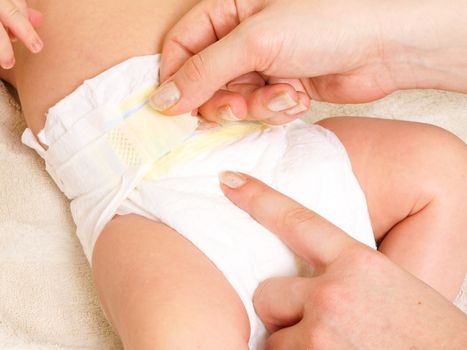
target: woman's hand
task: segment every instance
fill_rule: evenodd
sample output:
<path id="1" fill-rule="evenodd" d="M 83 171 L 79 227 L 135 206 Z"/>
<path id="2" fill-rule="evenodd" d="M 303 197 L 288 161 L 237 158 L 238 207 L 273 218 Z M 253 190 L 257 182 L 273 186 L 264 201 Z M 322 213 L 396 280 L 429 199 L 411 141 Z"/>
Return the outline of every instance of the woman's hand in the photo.
<path id="1" fill-rule="evenodd" d="M 40 25 L 42 21 L 42 17 L 41 13 L 35 10 L 28 8 L 27 4 L 25 0 L 0 0 L 0 66 L 4 69 L 9 69 L 13 67 L 15 63 L 14 53 L 11 42 L 17 39 L 21 40 L 28 49 L 33 53 L 37 53 L 42 50 L 43 44 L 39 36 L 34 28 Z"/>
<path id="2" fill-rule="evenodd" d="M 343 103 L 366 102 L 380 98 L 398 89 L 409 88 L 442 88 L 467 92 L 467 68 L 465 62 L 467 55 L 467 33 L 465 26 L 467 3 L 462 0 L 455 0 L 448 5 L 442 0 L 411 1 L 329 0 L 204 0 L 183 17 L 166 36 L 161 63 L 161 81 L 165 81 L 152 100 L 152 106 L 170 115 L 193 110 L 200 107 L 210 120 L 220 119 L 223 115 L 244 119 L 247 115 L 255 120 L 266 114 L 268 119 L 288 116 L 285 112 L 307 106 L 304 91 L 313 99 Z"/>
<path id="3" fill-rule="evenodd" d="M 256 311 L 272 334 L 268 340 L 266 349 L 382 349 L 462 349 L 467 343 L 467 316 L 431 288 L 393 263 L 383 255 L 356 241 L 320 216 L 247 175 L 228 172 L 220 175 L 223 192 L 236 205 L 247 212 L 260 223 L 276 234 L 297 254 L 317 269 L 317 274 L 314 278 L 294 277 L 274 278 L 262 282 L 253 297 Z"/>

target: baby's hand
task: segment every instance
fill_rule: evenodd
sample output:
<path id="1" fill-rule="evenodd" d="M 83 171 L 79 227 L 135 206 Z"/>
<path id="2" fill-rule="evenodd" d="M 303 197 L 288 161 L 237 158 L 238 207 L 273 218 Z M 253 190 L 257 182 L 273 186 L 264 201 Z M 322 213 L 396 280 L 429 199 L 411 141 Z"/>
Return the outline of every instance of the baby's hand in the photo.
<path id="1" fill-rule="evenodd" d="M 40 25 L 42 21 L 42 14 L 35 10 L 28 8 L 25 0 L 0 0 L 0 66 L 4 69 L 9 69 L 13 67 L 15 63 L 15 59 L 11 41 L 17 38 L 22 41 L 31 52 L 36 53 L 42 50 L 43 44 L 39 36 L 34 28 Z"/>
<path id="2" fill-rule="evenodd" d="M 281 79 L 273 77 L 266 77 L 256 72 L 252 72 L 244 75 L 230 82 L 222 89 L 216 92 L 211 99 L 198 108 L 198 113 L 207 120 L 217 122 L 224 120 L 236 121 L 237 120 L 252 120 L 261 121 L 266 124 L 273 125 L 281 125 L 292 121 L 303 116 L 310 106 L 310 99 L 306 93 L 304 87 L 299 79 Z"/>

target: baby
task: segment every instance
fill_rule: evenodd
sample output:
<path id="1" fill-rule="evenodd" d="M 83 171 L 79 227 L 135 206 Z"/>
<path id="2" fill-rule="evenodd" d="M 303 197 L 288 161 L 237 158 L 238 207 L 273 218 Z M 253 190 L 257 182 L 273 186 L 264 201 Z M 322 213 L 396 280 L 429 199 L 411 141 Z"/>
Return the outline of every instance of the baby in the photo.
<path id="1" fill-rule="evenodd" d="M 196 1 L 114 0 L 53 2 L 38 0 L 28 3 L 42 13 L 46 19 L 38 31 L 46 46 L 39 55 L 30 54 L 19 42 L 14 44 L 16 63 L 14 69 L 0 70 L 0 75 L 17 89 L 28 126 L 22 139 L 45 159 L 47 170 L 70 200 L 79 238 L 92 267 L 95 284 L 104 312 L 119 334 L 126 349 L 163 349 L 186 348 L 217 349 L 260 349 L 266 334 L 263 326 L 254 313 L 251 297 L 258 283 L 271 276 L 299 274 L 299 265 L 294 256 L 275 237 L 223 197 L 217 182 L 219 171 L 233 169 L 252 174 L 322 215 L 354 237 L 371 246 L 377 242 L 379 250 L 449 298 L 454 297 L 465 275 L 467 259 L 463 251 L 467 241 L 466 195 L 467 151 L 463 142 L 441 129 L 421 124 L 360 118 L 336 118 L 309 125 L 299 121 L 277 128 L 255 123 L 228 123 L 208 129 L 190 114 L 174 118 L 162 117 L 148 107 L 147 100 L 157 81 L 160 48 L 164 32 Z"/>

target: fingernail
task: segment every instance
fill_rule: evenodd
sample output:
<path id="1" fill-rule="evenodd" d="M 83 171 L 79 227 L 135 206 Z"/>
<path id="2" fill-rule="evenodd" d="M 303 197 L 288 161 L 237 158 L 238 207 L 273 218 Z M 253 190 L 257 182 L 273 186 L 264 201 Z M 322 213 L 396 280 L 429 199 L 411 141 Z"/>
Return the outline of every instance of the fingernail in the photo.
<path id="1" fill-rule="evenodd" d="M 1 65 L 3 69 L 11 69 L 15 64 L 15 59 L 14 58 L 10 59 L 10 60 L 6 62 Z"/>
<path id="2" fill-rule="evenodd" d="M 175 105 L 181 98 L 181 94 L 179 90 L 174 82 L 168 82 L 170 83 L 165 83 L 156 89 L 156 91 L 153 95 L 150 100 L 150 104 L 155 110 L 162 111 L 166 110 L 171 107 Z"/>
<path id="3" fill-rule="evenodd" d="M 247 179 L 241 174 L 237 172 L 226 171 L 219 173 L 219 181 L 223 184 L 230 188 L 235 189 L 236 189 L 242 186 L 246 183 Z"/>
<path id="4" fill-rule="evenodd" d="M 303 112 L 307 110 L 307 107 L 301 104 L 298 104 L 298 105 L 294 107 L 289 110 L 286 111 L 286 114 L 292 116 Z"/>
<path id="5" fill-rule="evenodd" d="M 36 38 L 31 44 L 31 48 L 33 53 L 38 53 L 43 48 L 43 44 L 41 40 L 38 38 Z"/>
<path id="6" fill-rule="evenodd" d="M 282 93 L 272 98 L 267 105 L 268 109 L 274 112 L 280 112 L 296 106 L 297 104 L 290 95 L 290 94 L 286 93 Z"/>
<path id="7" fill-rule="evenodd" d="M 218 118 L 222 120 L 229 121 L 239 121 L 240 119 L 235 116 L 230 106 L 224 106 L 219 109 Z"/>

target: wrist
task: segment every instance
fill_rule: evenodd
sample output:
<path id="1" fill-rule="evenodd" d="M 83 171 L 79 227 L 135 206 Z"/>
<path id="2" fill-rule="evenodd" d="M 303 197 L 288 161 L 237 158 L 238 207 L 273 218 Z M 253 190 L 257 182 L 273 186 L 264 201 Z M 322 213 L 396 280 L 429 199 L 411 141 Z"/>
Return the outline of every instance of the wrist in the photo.
<path id="1" fill-rule="evenodd" d="M 467 16 L 467 3 L 463 1 L 457 1 L 447 4 L 438 0 L 434 0 L 421 3 L 410 2 L 394 11 L 394 17 L 390 13 L 386 17 L 386 28 L 381 28 L 385 36 L 384 40 L 385 63 L 390 71 L 397 89 L 426 88 L 431 88 L 462 92 L 467 92 L 467 32 L 465 28 L 465 16 Z"/>
<path id="2" fill-rule="evenodd" d="M 459 48 L 449 48 L 451 49 L 439 50 L 430 52 L 413 49 L 408 49 L 405 53 L 397 55 L 391 57 L 391 61 L 386 63 L 391 73 L 393 86 L 398 90 L 409 89 L 435 89 L 467 93 L 467 60 L 461 57 L 467 57 L 467 48 L 462 50 Z"/>

